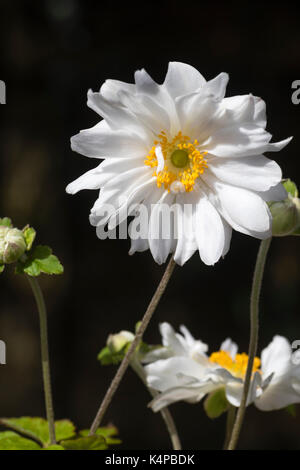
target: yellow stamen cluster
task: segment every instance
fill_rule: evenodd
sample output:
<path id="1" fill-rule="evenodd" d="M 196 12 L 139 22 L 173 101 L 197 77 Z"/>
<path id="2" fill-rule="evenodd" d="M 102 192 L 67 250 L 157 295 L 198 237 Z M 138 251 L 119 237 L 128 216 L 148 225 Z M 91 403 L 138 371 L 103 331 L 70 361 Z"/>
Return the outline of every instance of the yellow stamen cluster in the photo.
<path id="1" fill-rule="evenodd" d="M 210 357 L 210 361 L 214 363 L 218 364 L 229 371 L 235 376 L 240 378 L 244 378 L 246 371 L 248 363 L 248 355 L 244 353 L 240 354 L 236 354 L 234 361 L 226 351 L 220 350 L 220 351 L 212 353 Z M 261 362 L 259 358 L 255 356 L 252 372 L 253 373 L 259 370 Z"/>
<path id="2" fill-rule="evenodd" d="M 165 163 L 163 170 L 158 172 L 155 169 L 153 176 L 157 176 L 157 186 L 160 187 L 163 185 L 170 191 L 171 184 L 175 181 L 179 181 L 183 185 L 186 192 L 192 191 L 194 187 L 195 181 L 204 171 L 207 166 L 207 162 L 204 157 L 207 152 L 201 152 L 198 148 L 199 143 L 196 139 L 192 144 L 189 137 L 182 134 L 182 132 L 178 132 L 173 139 L 169 141 L 164 130 L 158 135 L 159 140 L 154 141 L 154 145 L 151 149 L 144 163 L 152 168 L 158 167 L 158 163 L 156 153 L 156 146 L 160 146 L 164 157 Z M 186 167 L 180 168 L 176 167 L 172 162 L 172 154 L 177 150 L 182 150 L 186 152 L 188 156 Z"/>

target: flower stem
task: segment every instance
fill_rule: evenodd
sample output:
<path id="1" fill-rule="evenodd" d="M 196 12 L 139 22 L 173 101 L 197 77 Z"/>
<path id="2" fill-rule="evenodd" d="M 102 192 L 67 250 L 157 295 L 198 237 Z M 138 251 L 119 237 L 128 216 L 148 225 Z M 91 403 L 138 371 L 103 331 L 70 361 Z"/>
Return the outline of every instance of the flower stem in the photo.
<path id="1" fill-rule="evenodd" d="M 226 429 L 225 440 L 224 442 L 223 449 L 226 450 L 228 446 L 230 439 L 233 427 L 235 421 L 236 413 L 236 407 L 229 405 L 228 412 L 227 410 Z"/>
<path id="2" fill-rule="evenodd" d="M 267 255 L 271 242 L 271 238 L 261 241 L 257 257 L 251 291 L 250 306 L 250 339 L 248 357 L 248 361 L 244 384 L 242 397 L 233 428 L 230 441 L 228 446 L 228 450 L 235 450 L 239 437 L 244 418 L 249 390 L 255 355 L 256 355 L 258 339 L 259 319 L 259 300 L 261 289 L 264 270 Z"/>
<path id="3" fill-rule="evenodd" d="M 55 429 L 52 395 L 51 388 L 50 369 L 47 328 L 47 313 L 44 298 L 39 284 L 37 278 L 29 276 L 27 276 L 35 298 L 39 314 L 40 324 L 41 357 L 42 361 L 42 367 L 44 388 L 46 411 L 49 429 L 50 444 L 56 444 Z"/>
<path id="4" fill-rule="evenodd" d="M 172 443 L 173 450 L 182 450 L 182 448 L 176 425 L 172 416 L 169 409 L 166 407 L 159 411 L 160 412 L 165 423 Z M 145 377 L 144 369 L 140 363 L 137 359 L 133 359 L 130 363 L 133 369 L 140 378 L 149 391 L 154 399 L 159 393 L 154 390 L 148 386 Z"/>
<path id="5" fill-rule="evenodd" d="M 94 435 L 101 422 L 104 415 L 114 395 L 117 390 L 124 375 L 129 365 L 131 358 L 145 331 L 158 304 L 165 290 L 176 264 L 173 258 L 171 258 L 168 264 L 163 276 L 151 301 L 145 313 L 134 339 L 116 373 L 106 393 L 95 418 L 90 429 L 89 435 Z"/>

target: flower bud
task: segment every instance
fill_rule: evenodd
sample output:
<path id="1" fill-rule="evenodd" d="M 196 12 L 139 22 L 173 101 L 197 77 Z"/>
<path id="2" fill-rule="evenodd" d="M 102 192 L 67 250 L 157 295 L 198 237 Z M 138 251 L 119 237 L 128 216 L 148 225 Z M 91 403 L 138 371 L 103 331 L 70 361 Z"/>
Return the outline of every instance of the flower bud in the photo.
<path id="1" fill-rule="evenodd" d="M 109 336 L 107 340 L 107 345 L 111 352 L 116 353 L 120 352 L 127 344 L 132 342 L 134 339 L 134 334 L 128 331 L 124 330 L 123 330 L 119 332 L 120 333 L 109 335 Z"/>
<path id="2" fill-rule="evenodd" d="M 24 253 L 26 249 L 26 245 L 24 237 L 22 231 L 15 228 L 11 228 L 6 226 L 0 226 L 0 264 L 9 264 L 17 261 Z"/>
<path id="3" fill-rule="evenodd" d="M 293 197 L 289 194 L 285 200 L 277 202 L 272 202 L 270 205 L 270 209 L 273 219 L 272 228 L 272 232 L 273 236 L 284 236 L 292 234 L 300 225 L 300 201 L 297 197 Z"/>

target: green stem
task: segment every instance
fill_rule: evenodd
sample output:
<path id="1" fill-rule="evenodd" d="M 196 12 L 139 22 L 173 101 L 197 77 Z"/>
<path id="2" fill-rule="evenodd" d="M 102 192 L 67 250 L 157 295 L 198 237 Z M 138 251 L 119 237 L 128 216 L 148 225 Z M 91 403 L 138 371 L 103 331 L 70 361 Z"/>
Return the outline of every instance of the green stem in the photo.
<path id="1" fill-rule="evenodd" d="M 172 416 L 169 409 L 166 407 L 159 411 L 164 421 L 171 440 L 173 449 L 176 450 L 182 450 L 182 448 L 176 425 Z M 149 391 L 152 397 L 155 398 L 159 393 L 152 388 L 148 387 L 143 366 L 139 363 L 138 359 L 133 358 L 130 363 L 133 369 L 140 378 Z"/>
<path id="2" fill-rule="evenodd" d="M 36 277 L 27 276 L 35 298 L 39 314 L 40 326 L 41 355 L 42 363 L 43 381 L 44 387 L 46 411 L 49 428 L 49 435 L 51 444 L 56 444 L 55 430 L 54 415 L 51 389 L 50 368 L 48 345 L 47 322 L 47 314 L 46 307 L 42 291 Z"/>
<path id="3" fill-rule="evenodd" d="M 226 426 L 226 430 L 225 439 L 223 447 L 224 450 L 226 450 L 228 446 L 232 432 L 233 426 L 235 421 L 236 413 L 236 407 L 229 405 L 228 412 L 227 410 Z"/>
<path id="4" fill-rule="evenodd" d="M 241 401 L 233 428 L 231 438 L 228 446 L 228 450 L 235 450 L 239 437 L 244 418 L 251 379 L 253 367 L 254 359 L 256 355 L 258 339 L 259 321 L 259 299 L 260 295 L 265 264 L 267 255 L 271 242 L 271 238 L 261 241 L 257 257 L 253 279 L 250 303 L 250 339 L 248 357 L 248 361 L 243 390 L 243 392 Z"/>
<path id="5" fill-rule="evenodd" d="M 90 429 L 89 435 L 94 435 L 101 422 L 104 415 L 114 395 L 117 390 L 124 375 L 130 363 L 130 361 L 144 333 L 163 294 L 176 264 L 173 258 L 171 257 L 163 276 L 151 301 L 144 315 L 134 339 L 115 375 L 105 395 Z"/>

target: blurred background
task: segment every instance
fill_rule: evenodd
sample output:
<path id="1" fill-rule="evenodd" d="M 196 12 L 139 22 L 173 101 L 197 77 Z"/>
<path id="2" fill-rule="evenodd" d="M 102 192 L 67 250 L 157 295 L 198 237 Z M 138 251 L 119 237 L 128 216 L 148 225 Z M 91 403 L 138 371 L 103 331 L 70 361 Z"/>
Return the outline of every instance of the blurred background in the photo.
<path id="1" fill-rule="evenodd" d="M 38 230 L 38 243 L 51 245 L 65 266 L 65 274 L 59 277 L 42 277 L 41 281 L 49 312 L 49 331 L 56 418 L 71 418 L 80 429 L 89 427 L 104 394 L 115 372 L 115 366 L 102 367 L 97 361 L 97 354 L 104 345 L 108 334 L 123 329 L 131 330 L 142 316 L 165 268 L 156 265 L 149 252 L 128 256 L 129 240 L 98 240 L 88 220 L 89 211 L 96 197 L 96 192 L 86 191 L 72 197 L 65 194 L 65 186 L 96 163 L 71 151 L 69 140 L 72 135 L 97 123 L 98 116 L 86 106 L 87 89 L 98 90 L 105 79 L 112 78 L 132 82 L 134 70 L 144 67 L 157 82 L 163 82 L 169 60 L 182 61 L 195 66 L 208 80 L 224 70 L 231 75 L 226 95 L 251 93 L 263 97 L 267 104 L 269 130 L 277 141 L 294 134 L 294 139 L 288 147 L 274 156 L 281 166 L 285 177 L 290 177 L 300 184 L 298 142 L 300 107 L 292 104 L 292 82 L 300 77 L 300 38 L 299 19 L 289 2 L 250 5 L 231 2 L 181 2 L 161 0 L 159 4 L 127 2 L 117 3 L 84 0 L 6 1 L 0 1 L 0 77 L 7 85 L 7 104 L 0 107 L 0 216 L 10 216 L 18 228 L 30 223 Z M 184 323 L 195 336 L 208 343 L 212 353 L 228 335 L 238 342 L 242 351 L 247 351 L 248 345 L 250 285 L 259 241 L 235 232 L 227 257 L 213 267 L 205 266 L 196 254 L 183 268 L 177 268 L 145 336 L 148 343 L 159 343 L 158 323 L 168 320 L 175 328 Z M 38 316 L 27 280 L 7 268 L 0 280 L 0 338 L 7 344 L 7 364 L 0 366 L 0 416 L 44 415 L 40 361 Z M 273 240 L 266 268 L 261 305 L 259 350 L 265 347 L 276 333 L 283 335 L 292 341 L 300 338 L 300 261 L 299 238 L 288 237 Z M 104 420 L 119 427 L 123 449 L 170 449 L 170 442 L 160 416 L 147 408 L 150 396 L 133 372 L 128 371 Z M 264 413 L 251 406 L 248 411 L 239 446 L 244 449 L 300 449 L 300 406 L 295 419 L 285 411 Z M 202 405 L 179 403 L 171 407 L 185 449 L 217 449 L 223 444 L 225 417 L 212 421 L 205 416 Z"/>

